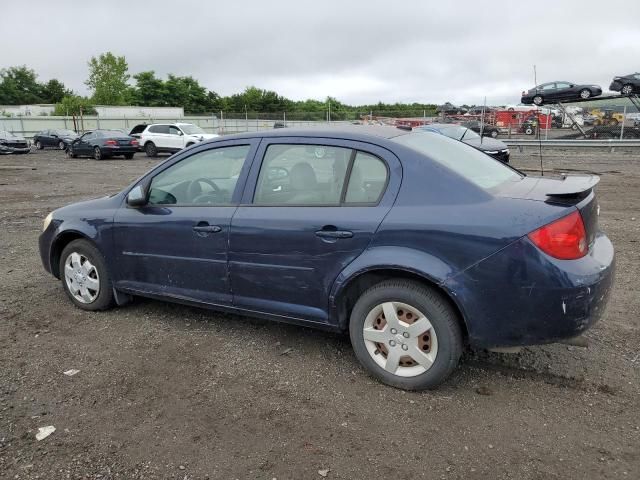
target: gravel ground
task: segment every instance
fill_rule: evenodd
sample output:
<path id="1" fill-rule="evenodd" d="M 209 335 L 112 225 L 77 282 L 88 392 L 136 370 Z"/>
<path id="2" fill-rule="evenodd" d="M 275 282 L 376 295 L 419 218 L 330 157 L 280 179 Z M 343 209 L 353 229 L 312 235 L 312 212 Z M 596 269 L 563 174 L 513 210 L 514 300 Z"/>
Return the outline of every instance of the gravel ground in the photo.
<path id="1" fill-rule="evenodd" d="M 439 390 L 411 394 L 384 386 L 369 378 L 354 359 L 347 337 L 142 299 L 124 308 L 94 314 L 74 308 L 57 281 L 42 270 L 36 248 L 43 217 L 51 210 L 72 202 L 119 190 L 158 161 L 137 155 L 135 160 L 66 160 L 59 151 L 39 151 L 27 156 L 0 157 L 0 368 L 0 478 L 64 478 L 287 479 L 340 478 L 551 479 L 640 478 L 640 297 L 636 283 L 640 273 L 640 157 L 637 152 L 547 151 L 543 163 L 548 172 L 588 171 L 600 174 L 601 225 L 617 247 L 618 267 L 615 289 L 603 320 L 588 333 L 592 345 L 587 349 L 556 345 L 528 348 L 516 355 L 467 352 L 457 371 Z M 533 150 L 513 154 L 514 165 L 528 169 L 540 167 Z M 34 438 L 39 427 L 54 425 L 57 431 L 39 442 Z M 63 375 L 67 369 L 79 369 L 75 376 Z"/>

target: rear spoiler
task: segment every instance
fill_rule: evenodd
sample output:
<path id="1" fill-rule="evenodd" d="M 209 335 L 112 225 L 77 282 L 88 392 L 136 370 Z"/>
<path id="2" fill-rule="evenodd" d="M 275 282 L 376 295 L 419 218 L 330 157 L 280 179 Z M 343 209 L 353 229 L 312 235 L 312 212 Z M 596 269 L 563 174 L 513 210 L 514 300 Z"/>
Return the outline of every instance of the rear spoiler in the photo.
<path id="1" fill-rule="evenodd" d="M 546 193 L 547 196 L 564 198 L 571 197 L 584 197 L 599 183 L 600 177 L 596 175 L 572 175 L 570 176 L 564 175 L 560 181 L 554 182 L 549 184 Z"/>

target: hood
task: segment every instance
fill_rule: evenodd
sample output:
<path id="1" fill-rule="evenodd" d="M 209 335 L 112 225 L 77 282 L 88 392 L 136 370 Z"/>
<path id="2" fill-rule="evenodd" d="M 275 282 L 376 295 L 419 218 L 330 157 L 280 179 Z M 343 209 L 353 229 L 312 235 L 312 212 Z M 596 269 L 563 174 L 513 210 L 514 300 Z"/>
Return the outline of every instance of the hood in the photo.
<path id="1" fill-rule="evenodd" d="M 211 139 L 219 137 L 219 135 L 215 134 L 210 134 L 204 133 L 202 134 L 189 134 L 188 136 L 205 140 Z"/>
<path id="2" fill-rule="evenodd" d="M 89 216 L 94 212 L 105 210 L 111 210 L 118 207 L 122 200 L 122 191 L 112 196 L 106 196 L 78 202 L 56 209 L 53 213 L 53 218 L 57 220 L 64 220 L 69 215 L 73 218 L 77 217 L 79 212 L 81 212 Z"/>
<path id="3" fill-rule="evenodd" d="M 464 139 L 463 142 L 478 149 L 482 151 L 492 151 L 508 149 L 507 145 L 501 141 L 488 137 L 483 137 L 482 139 L 478 138 L 468 139 Z"/>

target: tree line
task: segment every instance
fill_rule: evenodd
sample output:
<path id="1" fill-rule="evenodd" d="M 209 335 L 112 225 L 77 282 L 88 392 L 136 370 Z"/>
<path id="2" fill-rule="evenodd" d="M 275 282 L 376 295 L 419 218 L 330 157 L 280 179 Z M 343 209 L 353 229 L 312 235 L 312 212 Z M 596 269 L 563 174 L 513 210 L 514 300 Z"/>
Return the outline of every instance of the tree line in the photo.
<path id="1" fill-rule="evenodd" d="M 254 86 L 246 87 L 242 92 L 227 96 L 221 96 L 203 86 L 193 76 L 181 76 L 170 74 L 164 79 L 157 76 L 154 71 L 145 71 L 130 75 L 128 63 L 124 57 L 108 52 L 92 58 L 88 61 L 89 75 L 85 83 L 92 94 L 87 97 L 77 95 L 56 78 L 41 84 L 35 71 L 25 66 L 15 66 L 0 70 L 0 105 L 36 104 L 40 103 L 55 104 L 55 115 L 90 114 L 95 113 L 94 105 L 126 105 L 156 107 L 182 107 L 187 114 L 226 114 L 245 115 L 250 118 L 269 115 L 276 119 L 285 112 L 289 120 L 323 120 L 329 118 L 333 120 L 355 120 L 370 113 L 382 116 L 411 116 L 434 115 L 437 107 L 432 104 L 379 103 L 367 105 L 348 105 L 332 97 L 327 97 L 323 100 L 311 99 L 300 101 L 291 100 L 273 91 L 261 89 Z"/>

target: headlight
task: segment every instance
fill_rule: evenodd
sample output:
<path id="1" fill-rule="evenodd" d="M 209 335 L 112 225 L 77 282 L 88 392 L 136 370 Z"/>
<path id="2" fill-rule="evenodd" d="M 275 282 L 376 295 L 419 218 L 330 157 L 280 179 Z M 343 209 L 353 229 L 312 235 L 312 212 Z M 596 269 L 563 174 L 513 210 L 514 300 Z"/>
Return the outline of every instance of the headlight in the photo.
<path id="1" fill-rule="evenodd" d="M 497 154 L 500 152 L 496 151 L 485 151 L 484 153 L 491 155 Z"/>
<path id="2" fill-rule="evenodd" d="M 501 152 L 508 154 L 510 153 L 510 150 L 508 149 L 506 149 Z"/>
<path id="3" fill-rule="evenodd" d="M 50 212 L 45 218 L 43 224 L 43 232 L 47 229 L 52 220 L 52 213 L 54 212 Z"/>

